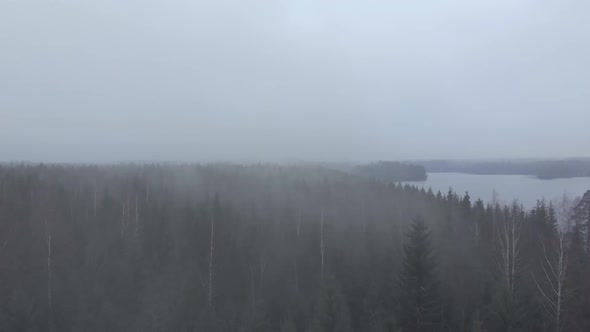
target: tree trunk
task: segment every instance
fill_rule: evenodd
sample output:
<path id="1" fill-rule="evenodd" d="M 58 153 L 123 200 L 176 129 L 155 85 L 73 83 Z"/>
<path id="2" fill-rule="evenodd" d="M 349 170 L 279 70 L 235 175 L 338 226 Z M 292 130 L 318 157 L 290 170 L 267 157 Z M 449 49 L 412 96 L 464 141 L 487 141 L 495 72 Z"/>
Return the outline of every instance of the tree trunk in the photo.
<path id="1" fill-rule="evenodd" d="M 93 215 L 96 219 L 97 211 L 97 184 L 95 179 L 93 189 Z"/>
<path id="2" fill-rule="evenodd" d="M 45 219 L 46 247 L 47 245 L 47 296 L 49 316 L 49 321 L 48 323 L 49 327 L 49 331 L 53 331 L 53 327 L 52 304 L 52 299 L 51 276 L 51 233 L 49 229 L 47 219 Z"/>
<path id="3" fill-rule="evenodd" d="M 320 243 L 321 263 L 321 276 L 323 280 L 324 272 L 324 241 L 323 234 L 324 214 L 324 209 L 322 208 L 320 224 Z"/>
<path id="4" fill-rule="evenodd" d="M 138 235 L 139 233 L 139 223 L 138 206 L 138 202 L 137 193 L 135 196 L 135 235 Z"/>
<path id="5" fill-rule="evenodd" d="M 210 231 L 210 247 L 209 268 L 209 284 L 208 301 L 209 307 L 212 307 L 213 289 L 213 264 L 214 236 L 214 220 L 212 216 L 211 218 Z"/>
<path id="6" fill-rule="evenodd" d="M 548 286 L 545 290 L 538 281 L 534 278 L 535 283 L 542 297 L 544 306 L 548 316 L 552 319 L 554 325 L 554 331 L 558 332 L 561 331 L 563 305 L 565 301 L 565 284 L 568 261 L 568 256 L 567 249 L 564 242 L 564 233 L 558 230 L 555 248 L 552 253 L 548 253 L 545 244 L 541 242 L 543 250 L 543 258 L 544 260 L 542 268 L 544 278 Z"/>
<path id="7" fill-rule="evenodd" d="M 125 205 L 125 201 L 123 201 L 122 208 L 121 228 L 121 238 L 124 238 L 125 232 L 125 213 L 126 209 Z"/>

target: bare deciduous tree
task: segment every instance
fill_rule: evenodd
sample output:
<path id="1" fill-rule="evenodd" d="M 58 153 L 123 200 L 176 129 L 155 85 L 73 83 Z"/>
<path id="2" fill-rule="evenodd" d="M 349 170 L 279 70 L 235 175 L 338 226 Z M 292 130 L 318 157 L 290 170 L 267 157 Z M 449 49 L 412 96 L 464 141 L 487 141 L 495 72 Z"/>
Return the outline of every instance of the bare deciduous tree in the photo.
<path id="1" fill-rule="evenodd" d="M 213 289 L 213 257 L 214 245 L 214 219 L 212 215 L 210 223 L 210 245 L 209 266 L 209 282 L 208 297 L 208 301 L 209 307 L 212 307 Z"/>
<path id="2" fill-rule="evenodd" d="M 135 198 L 135 235 L 137 236 L 139 233 L 139 219 L 138 202 L 138 198 L 136 193 Z"/>
<path id="3" fill-rule="evenodd" d="M 52 331 L 53 329 L 52 313 L 53 309 L 52 308 L 52 289 L 51 284 L 52 286 L 51 279 L 51 232 L 50 232 L 47 219 L 45 219 L 45 235 L 47 250 L 47 296 L 49 316 L 49 330 Z"/>
<path id="4" fill-rule="evenodd" d="M 541 283 L 533 277 L 536 285 L 543 299 L 543 304 L 548 316 L 552 319 L 554 326 L 556 332 L 561 331 L 563 323 L 562 320 L 563 306 L 566 299 L 566 292 L 565 285 L 568 260 L 568 253 L 564 238 L 564 232 L 559 229 L 556 233 L 553 245 L 553 249 L 548 249 L 546 243 L 540 242 L 543 249 L 543 262 L 542 267 L 544 282 Z"/>
<path id="5" fill-rule="evenodd" d="M 496 210 L 499 203 L 498 194 L 495 189 L 494 189 L 492 193 L 492 199 L 491 203 L 492 211 L 492 240 L 495 241 L 497 233 L 496 227 L 497 221 Z"/>
<path id="6" fill-rule="evenodd" d="M 298 265 L 299 247 L 299 242 L 301 223 L 301 212 L 299 211 L 297 220 L 296 225 L 296 237 L 295 252 L 293 262 L 294 262 L 295 284 L 295 289 L 298 293 L 299 289 L 299 269 Z"/>
<path id="7" fill-rule="evenodd" d="M 96 179 L 94 179 L 93 188 L 93 215 L 96 219 L 97 209 L 97 183 Z"/>
<path id="8" fill-rule="evenodd" d="M 301 219 L 301 213 L 299 213 L 296 226 L 296 232 L 297 240 L 299 240 L 300 235 Z"/>
<path id="9" fill-rule="evenodd" d="M 557 223 L 560 230 L 570 231 L 573 225 L 572 224 L 574 212 L 574 208 L 576 204 L 577 199 L 571 199 L 565 192 L 559 199 L 554 201 Z"/>
<path id="10" fill-rule="evenodd" d="M 504 219 L 499 231 L 498 238 L 498 244 L 499 258 L 500 262 L 499 267 L 504 279 L 505 285 L 511 297 L 514 291 L 517 276 L 522 270 L 522 266 L 520 261 L 521 241 L 521 230 L 522 222 L 519 216 L 519 210 L 517 202 L 514 201 L 510 215 Z"/>
<path id="11" fill-rule="evenodd" d="M 121 238 L 124 238 L 125 234 L 125 212 L 126 210 L 125 201 L 123 201 L 122 208 L 121 228 Z"/>
<path id="12" fill-rule="evenodd" d="M 320 244 L 321 264 L 321 276 L 323 279 L 324 273 L 324 237 L 323 233 L 324 217 L 324 210 L 322 207 L 320 222 Z"/>

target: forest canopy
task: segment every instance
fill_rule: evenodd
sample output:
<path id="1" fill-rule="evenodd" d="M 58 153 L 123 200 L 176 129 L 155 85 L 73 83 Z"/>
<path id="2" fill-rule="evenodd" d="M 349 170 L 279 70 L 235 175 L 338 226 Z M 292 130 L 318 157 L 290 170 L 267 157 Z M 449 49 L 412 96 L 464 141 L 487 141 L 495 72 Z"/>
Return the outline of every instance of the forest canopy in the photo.
<path id="1" fill-rule="evenodd" d="M 221 164 L 201 165 L 93 165 L 0 165 L 0 331 L 464 331 L 590 331 L 590 284 L 588 226 L 590 215 L 590 193 L 578 205 L 566 199 L 555 204 L 541 200 L 531 211 L 516 203 L 483 202 L 466 194 L 434 192 L 319 167 Z"/>
<path id="2" fill-rule="evenodd" d="M 352 170 L 354 174 L 372 177 L 387 182 L 414 181 L 423 181 L 427 179 L 427 175 L 424 166 L 420 166 L 390 161 L 380 161 L 378 162 L 355 166 Z"/>

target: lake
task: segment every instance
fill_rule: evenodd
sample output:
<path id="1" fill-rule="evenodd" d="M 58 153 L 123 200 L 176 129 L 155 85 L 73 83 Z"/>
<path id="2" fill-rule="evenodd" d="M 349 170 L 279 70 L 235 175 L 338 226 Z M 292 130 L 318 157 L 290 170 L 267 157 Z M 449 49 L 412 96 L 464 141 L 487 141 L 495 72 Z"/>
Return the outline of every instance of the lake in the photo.
<path id="1" fill-rule="evenodd" d="M 523 204 L 525 208 L 529 209 L 535 205 L 537 200 L 543 198 L 550 200 L 558 199 L 565 193 L 571 198 L 580 196 L 590 189 L 590 177 L 584 177 L 563 179 L 541 180 L 534 177 L 523 175 L 480 175 L 461 173 L 428 173 L 428 179 L 424 181 L 401 182 L 405 184 L 413 185 L 427 189 L 430 187 L 436 193 L 439 189 L 444 195 L 450 187 L 462 197 L 467 190 L 473 202 L 479 197 L 485 202 L 491 201 L 494 189 L 497 192 L 499 201 L 503 203 L 509 203 L 516 199 Z"/>

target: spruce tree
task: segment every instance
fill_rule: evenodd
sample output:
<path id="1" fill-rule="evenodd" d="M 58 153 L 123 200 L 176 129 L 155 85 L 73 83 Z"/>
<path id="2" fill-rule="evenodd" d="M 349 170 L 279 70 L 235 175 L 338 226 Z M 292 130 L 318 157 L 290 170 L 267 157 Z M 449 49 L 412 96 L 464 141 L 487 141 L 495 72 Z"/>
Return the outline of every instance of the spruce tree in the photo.
<path id="1" fill-rule="evenodd" d="M 318 298 L 315 305 L 314 319 L 312 329 L 315 332 L 345 332 L 352 331 L 350 323 L 349 309 L 347 305 L 346 300 L 336 280 L 332 277 L 329 277 L 323 281 Z"/>
<path id="2" fill-rule="evenodd" d="M 416 216 L 407 235 L 407 241 L 404 246 L 405 256 L 403 263 L 399 281 L 400 297 L 400 305 L 399 320 L 402 325 L 403 331 L 421 332 L 426 331 L 434 331 L 438 330 L 441 315 L 438 294 L 438 281 L 435 272 L 436 263 L 433 254 L 433 250 L 429 231 L 422 218 Z"/>
<path id="3" fill-rule="evenodd" d="M 573 331 L 587 331 L 590 327 L 590 300 L 587 295 L 590 291 L 590 267 L 588 263 L 588 256 L 585 252 L 585 247 L 583 230 L 584 224 L 576 223 L 573 227 L 569 235 L 568 258 L 568 268 L 566 284 L 571 291 L 567 293 L 568 299 L 566 305 L 564 321 L 565 321 L 565 327 Z"/>

